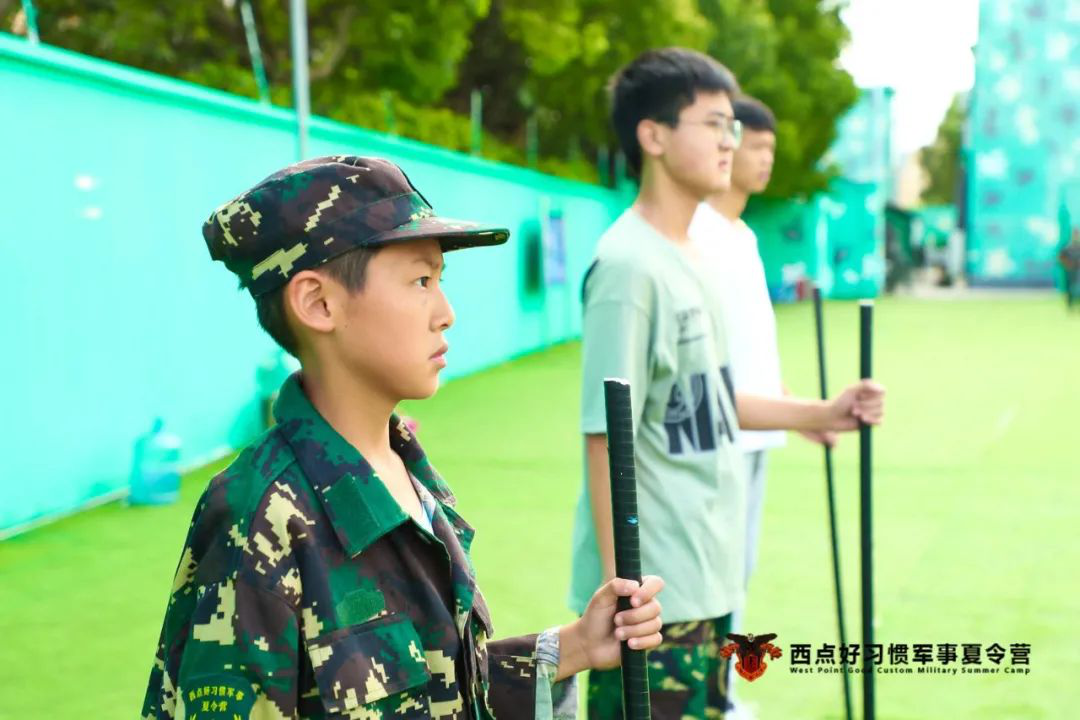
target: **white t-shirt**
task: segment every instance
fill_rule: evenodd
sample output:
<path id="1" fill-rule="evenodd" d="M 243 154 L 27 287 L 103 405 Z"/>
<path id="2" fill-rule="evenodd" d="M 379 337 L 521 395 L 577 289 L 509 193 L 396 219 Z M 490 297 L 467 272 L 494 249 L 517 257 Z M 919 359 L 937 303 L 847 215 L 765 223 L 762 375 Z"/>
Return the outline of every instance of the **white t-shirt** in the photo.
<path id="1" fill-rule="evenodd" d="M 764 267 L 759 253 L 756 235 L 741 219 L 732 222 L 706 203 L 700 203 L 689 229 L 690 236 L 709 265 L 707 274 L 714 278 L 720 299 L 734 384 L 737 392 L 766 396 L 778 397 L 783 394 L 775 317 L 766 282 Z M 785 445 L 786 435 L 783 431 L 743 431 L 738 436 L 739 447 L 746 453 Z"/>

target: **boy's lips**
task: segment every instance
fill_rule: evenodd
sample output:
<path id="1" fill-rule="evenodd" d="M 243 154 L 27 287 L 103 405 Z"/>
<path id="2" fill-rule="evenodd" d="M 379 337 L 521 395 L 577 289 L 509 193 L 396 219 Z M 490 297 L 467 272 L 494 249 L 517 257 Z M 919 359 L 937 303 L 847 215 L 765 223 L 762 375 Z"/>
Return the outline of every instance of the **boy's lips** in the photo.
<path id="1" fill-rule="evenodd" d="M 429 358 L 442 366 L 446 365 L 445 355 L 449 348 L 448 344 L 444 344 Z"/>

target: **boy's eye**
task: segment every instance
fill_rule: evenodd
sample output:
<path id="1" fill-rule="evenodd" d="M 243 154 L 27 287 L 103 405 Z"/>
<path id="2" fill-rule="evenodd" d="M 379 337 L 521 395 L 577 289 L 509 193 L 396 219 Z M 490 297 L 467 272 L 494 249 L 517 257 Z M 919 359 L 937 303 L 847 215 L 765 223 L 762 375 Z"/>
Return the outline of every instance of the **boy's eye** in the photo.
<path id="1" fill-rule="evenodd" d="M 429 283 L 431 279 L 430 276 L 424 276 L 419 278 L 415 281 L 420 287 L 427 288 Z"/>

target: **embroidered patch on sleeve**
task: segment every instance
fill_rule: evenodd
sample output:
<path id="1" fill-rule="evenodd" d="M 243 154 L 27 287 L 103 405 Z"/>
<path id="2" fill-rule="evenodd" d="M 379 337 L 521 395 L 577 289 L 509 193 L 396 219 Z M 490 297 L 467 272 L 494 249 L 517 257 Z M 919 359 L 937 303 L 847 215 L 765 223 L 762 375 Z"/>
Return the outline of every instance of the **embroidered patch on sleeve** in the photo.
<path id="1" fill-rule="evenodd" d="M 180 689 L 188 720 L 248 720 L 255 699 L 255 695 L 251 683 L 240 675 L 222 674 L 196 676 L 187 681 Z"/>

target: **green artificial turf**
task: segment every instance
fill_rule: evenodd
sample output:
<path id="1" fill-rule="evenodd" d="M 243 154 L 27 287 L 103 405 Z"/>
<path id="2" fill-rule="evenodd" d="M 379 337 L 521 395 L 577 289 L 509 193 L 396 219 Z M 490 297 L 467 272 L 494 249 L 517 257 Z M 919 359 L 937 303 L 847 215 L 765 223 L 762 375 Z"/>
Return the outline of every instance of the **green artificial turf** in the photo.
<path id="1" fill-rule="evenodd" d="M 889 299 L 877 305 L 875 373 L 890 388 L 887 426 L 875 434 L 875 552 L 877 640 L 884 643 L 1030 643 L 1030 675 L 877 677 L 878 718 L 1068 718 L 1076 714 L 1080 655 L 1075 644 L 1080 615 L 1080 544 L 1075 521 L 1080 500 L 1080 316 L 1070 318 L 1050 298 L 926 301 Z M 0 718 L 130 718 L 138 713 L 170 584 L 193 504 L 219 463 L 186 478 L 180 504 L 158 508 L 100 507 L 0 543 Z M 463 514 L 478 528 L 474 558 L 500 635 L 535 631 L 570 618 L 565 608 L 572 509 L 580 483 L 581 450 L 577 428 L 579 351 L 572 343 L 449 384 L 431 401 L 407 404 L 430 456 L 454 488 Z M 785 654 L 753 685 L 739 679 L 738 695 L 764 719 L 841 717 L 840 676 L 790 673 L 790 644 L 833 642 L 835 623 L 821 456 L 819 449 L 793 436 L 787 448 L 772 455 L 758 571 L 752 583 L 745 630 L 776 633 Z M 859 640 L 857 441 L 850 435 L 837 451 L 837 488 L 849 641 Z M 817 390 L 810 308 L 801 305 L 778 308 L 785 381 L 795 393 L 813 395 Z M 835 391 L 857 371 L 857 310 L 854 304 L 836 303 L 827 308 L 830 378 Z M 856 704 L 861 680 L 853 676 Z"/>

